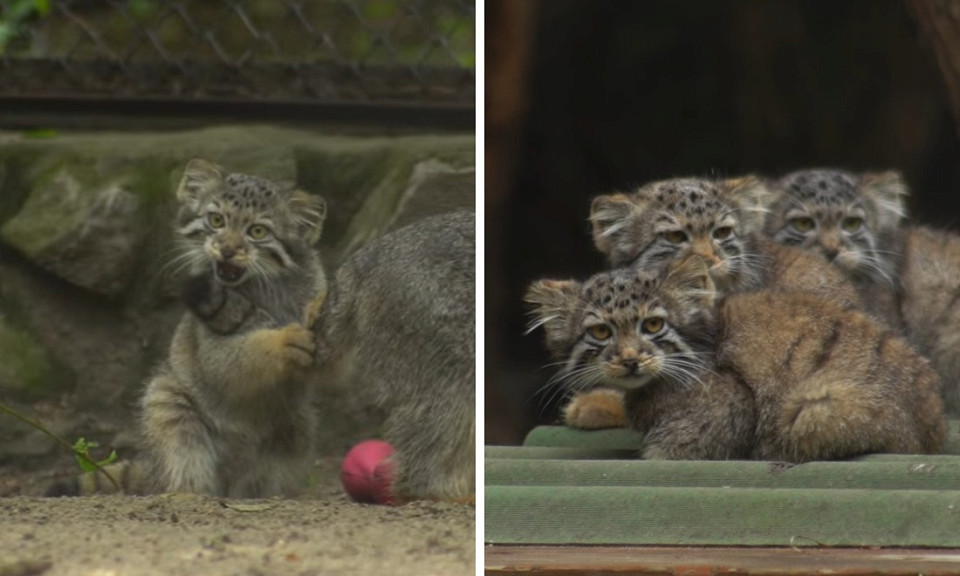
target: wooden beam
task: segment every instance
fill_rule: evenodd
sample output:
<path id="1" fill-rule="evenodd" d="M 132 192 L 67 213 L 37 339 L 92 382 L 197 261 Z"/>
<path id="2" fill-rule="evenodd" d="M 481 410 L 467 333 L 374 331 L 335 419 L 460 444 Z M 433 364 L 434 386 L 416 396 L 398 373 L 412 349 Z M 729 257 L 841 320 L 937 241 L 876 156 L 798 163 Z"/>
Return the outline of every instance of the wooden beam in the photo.
<path id="1" fill-rule="evenodd" d="M 681 575 L 748 574 L 752 576 L 810 575 L 816 574 L 851 575 L 875 574 L 889 576 L 914 576 L 918 574 L 956 574 L 960 566 L 960 551 L 945 549 L 841 549 L 781 548 L 701 548 L 679 547 L 560 547 L 492 546 L 485 549 L 485 574 L 492 575 L 522 573 L 527 575 L 546 576 L 637 574 L 648 575 Z"/>

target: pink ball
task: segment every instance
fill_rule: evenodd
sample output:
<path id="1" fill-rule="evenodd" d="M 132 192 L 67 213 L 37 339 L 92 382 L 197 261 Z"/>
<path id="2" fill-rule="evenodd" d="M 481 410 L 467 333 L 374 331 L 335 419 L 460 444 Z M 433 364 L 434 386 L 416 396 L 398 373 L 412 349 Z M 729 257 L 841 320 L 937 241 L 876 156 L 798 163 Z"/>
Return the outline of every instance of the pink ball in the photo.
<path id="1" fill-rule="evenodd" d="M 395 500 L 392 491 L 394 475 L 394 469 L 392 463 L 389 459 L 393 452 L 393 447 L 388 442 L 381 440 L 365 440 L 352 447 L 344 458 L 341 471 L 341 482 L 348 495 L 355 501 L 364 503 L 393 504 Z"/>

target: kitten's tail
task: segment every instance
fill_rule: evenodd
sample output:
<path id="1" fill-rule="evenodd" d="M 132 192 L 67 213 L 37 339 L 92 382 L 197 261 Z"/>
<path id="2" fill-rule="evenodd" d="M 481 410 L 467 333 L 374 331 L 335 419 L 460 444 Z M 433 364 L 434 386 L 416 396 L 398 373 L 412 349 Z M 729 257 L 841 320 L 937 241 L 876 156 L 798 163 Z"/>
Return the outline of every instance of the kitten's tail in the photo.
<path id="1" fill-rule="evenodd" d="M 914 433 L 915 425 L 901 407 L 890 401 L 874 394 L 861 383 L 845 379 L 814 377 L 801 382 L 785 396 L 781 415 L 780 432 L 785 456 L 796 462 L 838 459 L 869 453 L 909 453 L 928 452 Z"/>
<path id="2" fill-rule="evenodd" d="M 44 495 L 48 497 L 71 496 L 86 496 L 96 494 L 112 494 L 116 493 L 133 494 L 144 494 L 150 491 L 152 484 L 152 475 L 145 461 L 132 460 L 113 463 L 102 468 L 117 482 L 117 486 L 101 471 L 84 473 L 68 480 L 55 483 L 48 488 Z"/>

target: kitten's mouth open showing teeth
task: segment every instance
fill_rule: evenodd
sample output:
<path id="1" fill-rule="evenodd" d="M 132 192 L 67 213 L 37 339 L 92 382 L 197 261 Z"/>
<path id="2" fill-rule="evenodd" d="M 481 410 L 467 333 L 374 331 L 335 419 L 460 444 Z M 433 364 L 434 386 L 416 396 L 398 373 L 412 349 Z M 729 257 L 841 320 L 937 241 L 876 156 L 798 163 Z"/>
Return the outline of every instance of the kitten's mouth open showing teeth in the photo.
<path id="1" fill-rule="evenodd" d="M 216 263 L 215 267 L 215 271 L 217 278 L 225 283 L 231 284 L 236 283 L 242 278 L 245 272 L 245 268 L 229 262 L 221 261 Z"/>

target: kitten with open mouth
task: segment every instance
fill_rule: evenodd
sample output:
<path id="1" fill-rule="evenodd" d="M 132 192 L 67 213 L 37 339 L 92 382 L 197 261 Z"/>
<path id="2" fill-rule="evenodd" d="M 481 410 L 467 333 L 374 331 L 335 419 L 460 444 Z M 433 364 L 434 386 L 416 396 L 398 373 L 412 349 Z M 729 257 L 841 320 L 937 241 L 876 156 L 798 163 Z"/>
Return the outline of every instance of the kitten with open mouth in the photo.
<path id="1" fill-rule="evenodd" d="M 190 492 L 235 497 L 292 496 L 306 486 L 316 425 L 312 402 L 313 388 L 307 385 L 306 370 L 314 363 L 315 335 L 303 322 L 307 304 L 326 293 L 326 281 L 316 248 L 325 215 L 325 204 L 321 198 L 252 175 L 232 173 L 201 159 L 189 162 L 176 195 L 181 207 L 176 223 L 183 252 L 175 263 L 189 271 L 184 287 L 184 299 L 191 313 L 184 316 L 171 344 L 169 357 L 158 367 L 147 386 L 141 405 L 142 435 L 150 471 L 148 491 Z"/>
<path id="2" fill-rule="evenodd" d="M 215 278 L 222 284 L 229 287 L 234 287 L 242 283 L 246 278 L 247 269 L 243 266 L 227 261 L 217 261 L 214 266 Z"/>

